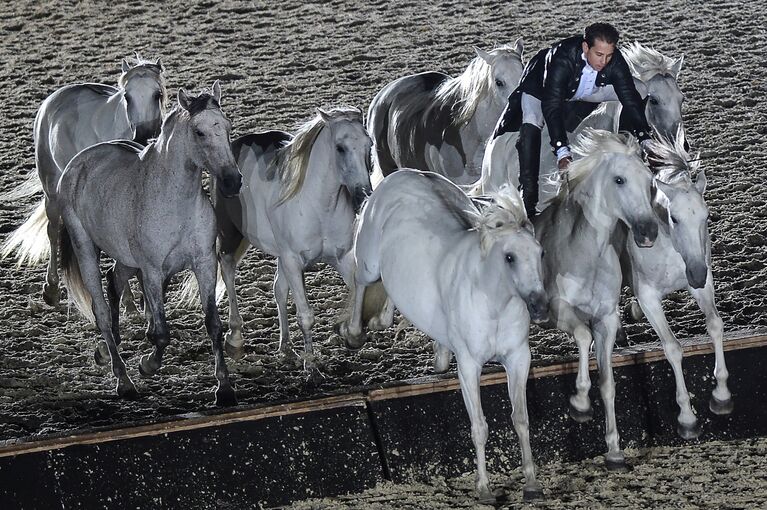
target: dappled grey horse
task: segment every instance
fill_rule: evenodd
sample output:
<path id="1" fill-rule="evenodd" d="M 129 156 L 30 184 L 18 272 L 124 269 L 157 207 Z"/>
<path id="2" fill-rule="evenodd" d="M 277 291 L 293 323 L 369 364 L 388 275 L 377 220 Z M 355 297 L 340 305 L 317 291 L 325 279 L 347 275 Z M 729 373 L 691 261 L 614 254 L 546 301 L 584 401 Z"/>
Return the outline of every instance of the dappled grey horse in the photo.
<path id="1" fill-rule="evenodd" d="M 633 137 L 599 130 L 585 129 L 572 148 L 579 157 L 569 167 L 569 179 L 553 202 L 534 220 L 536 235 L 545 252 L 544 261 L 545 288 L 550 300 L 551 321 L 548 325 L 574 336 L 579 352 L 579 370 L 576 382 L 576 394 L 570 397 L 571 415 L 577 420 L 589 419 L 592 412 L 588 394 L 591 385 L 588 370 L 590 345 L 594 343 L 600 379 L 600 391 L 605 408 L 607 453 L 606 462 L 608 469 L 625 467 L 624 454 L 620 448 L 614 407 L 615 385 L 612 372 L 612 352 L 619 321 L 618 308 L 622 278 L 618 251 L 610 241 L 620 222 L 628 226 L 635 244 L 644 247 L 652 246 L 658 230 L 651 203 L 652 174 L 641 158 L 639 145 Z"/>
<path id="2" fill-rule="evenodd" d="M 711 243 L 707 227 L 708 211 L 703 195 L 706 184 L 706 176 L 699 168 L 699 161 L 692 162 L 684 147 L 684 136 L 681 128 L 674 141 L 654 142 L 650 152 L 662 163 L 656 176 L 656 191 L 653 203 L 659 226 L 658 238 L 652 248 L 639 248 L 628 239 L 623 244 L 625 252 L 621 260 L 626 280 L 630 284 L 642 311 L 632 305 L 634 316 L 644 313 L 660 338 L 667 357 L 672 367 L 676 384 L 676 400 L 680 409 L 677 430 L 682 437 L 688 439 L 697 437 L 700 433 L 698 421 L 692 409 L 682 370 L 682 347 L 669 326 L 662 307 L 662 298 L 675 291 L 687 289 L 705 314 L 707 329 L 714 345 L 716 386 L 709 402 L 710 410 L 717 414 L 729 414 L 733 408 L 731 394 L 727 385 L 728 374 L 723 351 L 723 324 L 715 305 L 711 261 Z M 692 179 L 694 172 L 698 179 Z"/>
<path id="3" fill-rule="evenodd" d="M 418 328 L 435 340 L 438 359 L 446 365 L 452 351 L 456 356 L 461 389 L 471 423 L 471 433 L 476 452 L 477 471 L 476 488 L 480 499 L 485 502 L 495 502 L 486 471 L 485 450 L 488 428 L 480 402 L 480 378 L 483 365 L 491 359 L 503 363 L 508 376 L 508 389 L 513 408 L 512 419 L 521 447 L 525 500 L 543 496 L 536 475 L 529 439 L 529 427 L 525 392 L 530 362 L 528 338 L 530 320 L 544 320 L 549 312 L 542 282 L 541 248 L 534 237 L 518 193 L 513 189 L 505 189 L 481 212 L 457 186 L 438 174 L 403 169 L 385 178 L 368 200 L 362 212 L 355 238 L 354 253 L 357 264 L 354 306 L 348 323 L 342 324 L 341 332 L 350 347 L 357 348 L 363 344 L 362 315 L 364 287 L 380 280 L 397 309 Z"/>
<path id="4" fill-rule="evenodd" d="M 368 110 L 368 122 L 374 142 L 374 184 L 401 166 L 436 172 L 459 184 L 471 184 L 480 177 L 485 146 L 492 134 L 496 123 L 507 103 L 508 95 L 515 89 L 523 71 L 522 55 L 523 49 L 522 42 L 518 39 L 513 46 L 505 46 L 488 51 L 476 49 L 477 55 L 461 75 L 454 78 L 439 72 L 426 72 L 400 78 L 388 84 L 375 96 Z"/>
<path id="5" fill-rule="evenodd" d="M 673 139 L 682 123 L 682 105 L 685 98 L 678 85 L 678 77 L 684 60 L 683 56 L 673 59 L 638 43 L 631 43 L 620 48 L 631 69 L 637 89 L 646 101 L 645 114 L 649 124 L 661 137 Z M 489 192 L 507 183 L 519 186 L 519 161 L 516 148 L 519 133 L 505 133 L 488 144 L 483 163 L 482 177 L 472 194 L 479 194 Z M 583 120 L 575 113 L 566 119 L 567 128 L 573 132 L 573 139 L 587 127 L 618 132 L 620 125 L 621 104 L 615 100 L 604 103 Z M 539 186 L 540 210 L 544 209 L 550 200 L 556 195 L 558 178 L 556 158 L 548 141 L 548 130 L 544 129 L 541 150 L 541 169 Z M 596 93 L 592 100 L 597 101 L 602 97 L 610 94 L 609 90 Z"/>
<path id="6" fill-rule="evenodd" d="M 62 267 L 69 296 L 86 316 L 94 317 L 108 350 L 119 396 L 131 398 L 138 394 L 119 353 L 119 297 L 129 278 L 140 272 L 147 309 L 150 315 L 147 336 L 154 345 L 153 354 L 142 356 L 138 367 L 143 376 L 150 376 L 160 368 L 163 351 L 170 341 L 163 301 L 165 286 L 173 274 L 190 267 L 198 281 L 206 328 L 211 339 L 218 385 L 215 393 L 218 406 L 236 403 L 222 349 L 222 329 L 215 298 L 217 263 L 215 248 L 216 220 L 213 208 L 201 185 L 203 169 L 207 169 L 225 195 L 235 195 L 241 187 L 241 179 L 229 141 L 231 125 L 220 109 L 220 85 L 215 81 L 211 93 L 190 96 L 181 88 L 178 94 L 178 105 L 164 120 L 158 138 L 144 148 L 135 142 L 123 141 L 104 142 L 87 148 L 74 157 L 63 172 L 57 191 L 64 225 L 61 240 Z M 115 259 L 115 265 L 107 274 L 108 307 L 104 299 L 99 268 L 100 251 Z"/>
<path id="7" fill-rule="evenodd" d="M 242 321 L 237 306 L 235 287 L 235 267 L 251 244 L 277 259 L 274 287 L 280 327 L 280 351 L 284 354 L 292 353 L 288 323 L 287 293 L 292 291 L 299 326 L 303 334 L 305 367 L 314 375 L 312 336 L 314 314 L 307 299 L 304 281 L 304 269 L 315 262 L 324 262 L 337 269 L 346 283 L 352 288 L 354 260 L 351 252 L 356 212 L 370 192 L 370 153 L 372 142 L 364 127 L 361 111 L 355 108 L 337 108 L 326 111 L 320 109 L 315 117 L 300 128 L 294 138 L 285 132 L 273 131 L 246 135 L 235 140 L 233 147 L 244 181 L 243 190 L 237 198 L 227 199 L 222 196 L 217 185 L 214 194 L 220 232 L 219 247 L 222 275 L 229 299 L 229 318 L 230 330 L 225 346 L 233 358 L 242 356 Z"/>
<path id="8" fill-rule="evenodd" d="M 126 60 L 122 60 L 122 71 L 117 87 L 93 83 L 70 85 L 58 89 L 43 102 L 36 116 L 34 126 L 35 155 L 37 174 L 31 174 L 25 183 L 5 196 L 5 200 L 17 200 L 43 190 L 45 196 L 31 216 L 3 244 L 0 254 L 4 257 L 16 251 L 19 265 L 25 264 L 36 265 L 49 256 L 46 280 L 43 289 L 43 300 L 52 305 L 58 304 L 60 297 L 57 269 L 58 265 L 57 250 L 61 211 L 56 199 L 56 186 L 67 163 L 81 150 L 97 143 L 117 139 L 131 139 L 143 145 L 159 133 L 167 99 L 162 63 L 143 60 L 138 57 L 133 67 Z"/>

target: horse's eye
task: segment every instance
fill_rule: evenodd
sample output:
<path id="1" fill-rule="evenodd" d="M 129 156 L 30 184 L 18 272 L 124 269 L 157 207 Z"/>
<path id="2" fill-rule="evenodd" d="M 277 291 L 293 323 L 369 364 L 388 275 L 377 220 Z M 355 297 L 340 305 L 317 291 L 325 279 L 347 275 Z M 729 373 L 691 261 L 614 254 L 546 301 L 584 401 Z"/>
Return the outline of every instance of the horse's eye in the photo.
<path id="1" fill-rule="evenodd" d="M 505 257 L 505 259 L 508 264 L 513 264 L 515 259 L 514 260 L 514 256 L 511 254 L 506 254 Z"/>
<path id="2" fill-rule="evenodd" d="M 503 80 L 497 79 L 495 81 L 496 86 L 501 88 L 505 86 L 505 82 Z"/>
<path id="3" fill-rule="evenodd" d="M 671 220 L 673 224 L 677 224 L 678 222 L 677 218 L 676 217 L 672 215 L 671 218 Z"/>
<path id="4" fill-rule="evenodd" d="M 649 102 L 653 105 L 657 105 L 659 103 L 658 99 L 653 96 L 650 96 L 649 98 Z"/>
<path id="5" fill-rule="evenodd" d="M 345 148 L 341 145 L 337 145 L 336 148 L 337 152 L 341 154 L 345 153 Z"/>
<path id="6" fill-rule="evenodd" d="M 195 129 L 195 134 L 200 137 L 205 137 L 205 133 L 202 131 L 198 129 Z"/>
<path id="7" fill-rule="evenodd" d="M 622 185 L 625 183 L 625 179 L 623 177 L 619 176 L 617 176 L 616 178 L 615 176 L 614 182 L 618 185 Z"/>

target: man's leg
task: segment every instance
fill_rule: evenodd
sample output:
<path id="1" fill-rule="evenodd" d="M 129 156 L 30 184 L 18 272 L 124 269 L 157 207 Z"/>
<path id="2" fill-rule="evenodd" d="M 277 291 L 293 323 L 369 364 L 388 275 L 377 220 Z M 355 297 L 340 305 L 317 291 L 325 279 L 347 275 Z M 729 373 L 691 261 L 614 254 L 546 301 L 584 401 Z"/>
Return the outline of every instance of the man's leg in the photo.
<path id="1" fill-rule="evenodd" d="M 519 156 L 520 170 L 519 182 L 522 189 L 523 200 L 528 217 L 531 221 L 536 215 L 536 207 L 538 202 L 541 140 L 541 132 L 544 122 L 540 100 L 530 95 L 523 93 L 521 98 L 523 117 L 517 147 Z"/>

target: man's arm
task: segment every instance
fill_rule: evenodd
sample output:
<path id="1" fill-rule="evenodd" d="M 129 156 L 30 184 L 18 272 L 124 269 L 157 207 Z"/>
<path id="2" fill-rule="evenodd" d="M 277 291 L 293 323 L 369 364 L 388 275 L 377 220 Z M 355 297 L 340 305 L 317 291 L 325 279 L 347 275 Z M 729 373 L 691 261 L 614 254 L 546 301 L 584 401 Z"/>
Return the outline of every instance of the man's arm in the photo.
<path id="1" fill-rule="evenodd" d="M 625 59 L 622 56 L 614 62 L 615 66 L 613 80 L 613 86 L 616 94 L 623 107 L 623 112 L 627 121 L 628 127 L 641 143 L 651 138 L 651 130 L 648 124 L 645 113 L 645 106 L 640 94 L 636 89 L 630 69 Z"/>
<path id="2" fill-rule="evenodd" d="M 564 102 L 570 95 L 568 90 L 574 69 L 567 58 L 552 58 L 547 70 L 544 82 L 542 103 L 542 109 L 545 122 L 548 128 L 552 147 L 557 155 L 558 160 L 569 156 L 568 140 L 564 122 Z"/>

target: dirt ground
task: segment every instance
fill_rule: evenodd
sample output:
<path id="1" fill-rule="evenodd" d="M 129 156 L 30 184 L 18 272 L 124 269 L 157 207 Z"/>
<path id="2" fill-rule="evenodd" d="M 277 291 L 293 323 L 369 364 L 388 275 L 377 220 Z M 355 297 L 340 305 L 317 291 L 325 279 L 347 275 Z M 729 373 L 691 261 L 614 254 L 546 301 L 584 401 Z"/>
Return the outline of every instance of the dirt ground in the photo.
<path id="1" fill-rule="evenodd" d="M 194 92 L 220 78 L 223 85 L 223 108 L 234 124 L 234 136 L 263 129 L 294 130 L 321 106 L 352 105 L 365 109 L 378 89 L 397 77 L 429 69 L 459 74 L 473 56 L 472 45 L 487 49 L 524 37 L 527 56 L 558 39 L 578 32 L 595 19 L 616 23 L 626 41 L 639 40 L 670 56 L 686 55 L 680 82 L 686 96 L 685 121 L 692 146 L 701 152 L 709 184 L 707 192 L 718 304 L 727 330 L 767 325 L 766 297 L 767 110 L 764 97 L 767 92 L 767 18 L 761 2 L 712 1 L 693 6 L 687 1 L 498 2 L 346 1 L 313 2 L 87 2 L 75 4 L 12 2 L 0 10 L 0 89 L 4 92 L 0 115 L 0 191 L 10 190 L 35 170 L 31 126 L 37 109 L 45 97 L 64 84 L 86 81 L 115 83 L 121 58 L 138 51 L 149 58 L 162 57 L 172 97 L 182 85 Z M 11 259 L 0 262 L 0 441 L 160 419 L 177 414 L 212 409 L 214 379 L 211 353 L 199 310 L 173 310 L 169 314 L 173 338 L 160 373 L 150 380 L 138 377 L 137 358 L 149 350 L 141 318 L 124 318 L 122 352 L 142 397 L 134 402 L 119 401 L 113 394 L 115 381 L 110 372 L 92 362 L 97 332 L 72 310 L 48 308 L 40 298 L 45 268 L 17 269 Z M 278 330 L 271 288 L 274 262 L 252 250 L 238 271 L 238 290 L 247 338 L 246 357 L 229 365 L 241 404 L 248 405 L 305 398 L 431 374 L 431 342 L 411 329 L 394 341 L 392 331 L 372 335 L 368 346 L 359 352 L 348 352 L 332 328 L 343 308 L 346 291 L 334 270 L 321 266 L 306 273 L 307 285 L 316 314 L 315 345 L 320 369 L 327 378 L 317 387 L 306 386 L 299 362 L 276 357 Z M 687 294 L 678 294 L 665 303 L 674 330 L 681 337 L 705 334 L 704 318 Z M 531 340 L 535 364 L 572 357 L 576 347 L 562 335 L 533 330 Z M 0 240 L 19 225 L 40 196 L 21 203 L 0 203 Z M 655 337 L 645 321 L 628 326 L 630 342 L 647 342 Z M 295 319 L 290 319 L 295 348 L 302 346 Z M 470 482 L 461 482 L 449 491 L 465 491 Z M 548 482 L 547 490 L 576 481 Z M 652 456 L 661 462 L 671 454 L 660 451 Z M 672 494 L 674 481 L 665 482 Z"/>
<path id="2" fill-rule="evenodd" d="M 531 504 L 522 503 L 521 488 L 523 477 L 519 469 L 505 475 L 491 473 L 491 484 L 500 501 L 498 507 L 476 504 L 473 474 L 451 479 L 436 479 L 424 484 L 399 484 L 385 483 L 363 493 L 339 497 L 304 501 L 282 508 L 293 510 L 370 510 L 428 508 L 434 510 L 465 508 L 490 510 L 494 508 L 511 509 L 649 509 L 671 508 L 680 509 L 749 509 L 764 508 L 767 503 L 767 477 L 765 473 L 765 455 L 767 451 L 767 437 L 729 442 L 715 441 L 681 447 L 659 447 L 625 452 L 633 460 L 634 470 L 627 473 L 607 473 L 601 457 L 574 463 L 555 462 L 539 466 L 537 476 L 544 489 L 544 500 Z"/>

